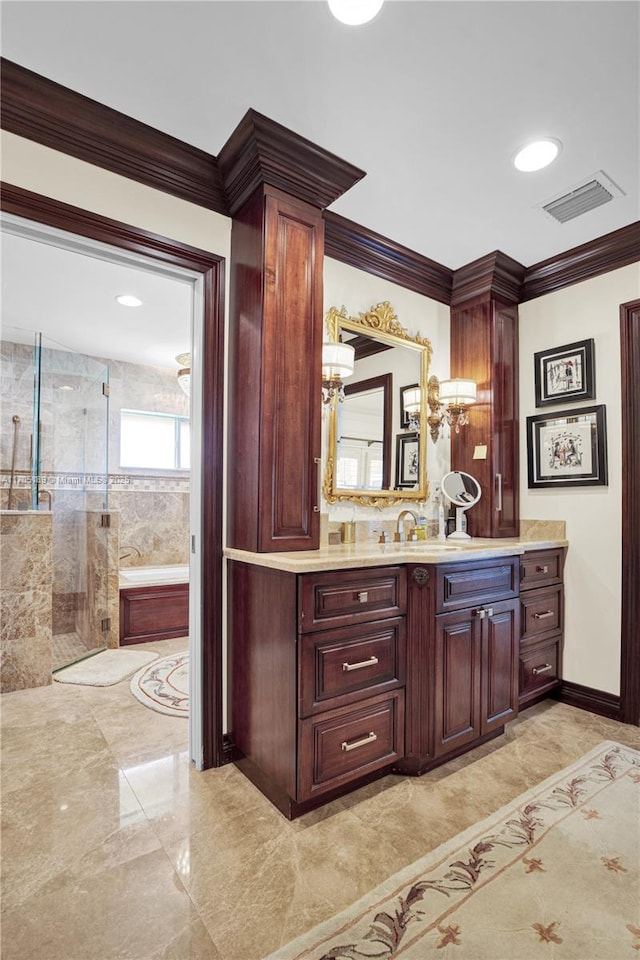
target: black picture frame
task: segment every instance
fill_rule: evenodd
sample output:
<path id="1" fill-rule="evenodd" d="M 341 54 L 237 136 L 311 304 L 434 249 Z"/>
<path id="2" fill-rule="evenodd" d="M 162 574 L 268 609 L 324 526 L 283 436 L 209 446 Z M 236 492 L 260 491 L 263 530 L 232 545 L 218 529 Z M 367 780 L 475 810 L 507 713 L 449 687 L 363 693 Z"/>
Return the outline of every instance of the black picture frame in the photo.
<path id="1" fill-rule="evenodd" d="M 419 432 L 411 432 L 396 435 L 396 489 L 414 488 L 419 481 L 419 464 L 420 460 L 419 443 Z"/>
<path id="2" fill-rule="evenodd" d="M 527 417 L 527 440 L 528 488 L 570 487 L 608 485 L 606 419 L 606 407 L 602 404 L 589 407 Z"/>
<path id="3" fill-rule="evenodd" d="M 583 401 L 595 398 L 595 344 L 592 338 L 534 353 L 535 403 L 537 408 L 549 405 Z"/>
<path id="4" fill-rule="evenodd" d="M 410 425 L 410 420 L 405 408 L 405 392 L 420 387 L 419 383 L 413 383 L 399 388 L 399 396 L 400 427 L 403 431 L 409 429 Z"/>

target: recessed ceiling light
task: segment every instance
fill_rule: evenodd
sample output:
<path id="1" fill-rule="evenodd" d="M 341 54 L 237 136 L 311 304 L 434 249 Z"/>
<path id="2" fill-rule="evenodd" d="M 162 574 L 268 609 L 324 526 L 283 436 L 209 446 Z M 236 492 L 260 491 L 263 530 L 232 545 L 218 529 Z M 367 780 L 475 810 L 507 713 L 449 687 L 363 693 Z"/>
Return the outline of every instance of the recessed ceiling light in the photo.
<path id="1" fill-rule="evenodd" d="M 543 168 L 555 160 L 559 153 L 562 145 L 559 140 L 552 138 L 546 138 L 531 143 L 519 150 L 513 158 L 513 163 L 516 168 L 523 172 L 532 172 Z"/>
<path id="2" fill-rule="evenodd" d="M 66 392 L 73 391 L 74 387 L 70 385 L 66 384 L 64 384 L 59 387 L 60 392 L 61 391 L 65 391 Z"/>
<path id="3" fill-rule="evenodd" d="M 119 295 L 114 299 L 120 304 L 129 307 L 137 307 L 142 305 L 142 301 L 138 298 L 132 295 Z"/>
<path id="4" fill-rule="evenodd" d="M 382 7 L 384 0 L 328 0 L 328 4 L 332 14 L 341 22 L 348 25 L 360 25 L 370 21 L 375 17 Z"/>

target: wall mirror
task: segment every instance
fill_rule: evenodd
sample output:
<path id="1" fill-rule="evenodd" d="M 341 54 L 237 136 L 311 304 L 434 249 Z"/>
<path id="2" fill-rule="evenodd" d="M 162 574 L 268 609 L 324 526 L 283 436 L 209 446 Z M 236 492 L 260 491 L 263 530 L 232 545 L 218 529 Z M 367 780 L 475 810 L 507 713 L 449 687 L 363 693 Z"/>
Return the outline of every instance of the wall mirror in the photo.
<path id="1" fill-rule="evenodd" d="M 427 410 L 426 405 L 427 384 L 432 348 L 429 339 L 410 335 L 400 323 L 390 303 L 386 301 L 355 317 L 348 315 L 345 308 L 331 307 L 325 319 L 329 340 L 348 342 L 355 350 L 354 374 L 344 386 L 345 401 L 332 403 L 329 412 L 328 442 L 324 475 L 323 494 L 328 503 L 346 500 L 369 506 L 383 506 L 405 501 L 422 501 L 428 498 L 426 463 Z M 417 384 L 420 388 L 419 406 L 408 423 L 401 414 L 400 404 L 403 388 Z"/>

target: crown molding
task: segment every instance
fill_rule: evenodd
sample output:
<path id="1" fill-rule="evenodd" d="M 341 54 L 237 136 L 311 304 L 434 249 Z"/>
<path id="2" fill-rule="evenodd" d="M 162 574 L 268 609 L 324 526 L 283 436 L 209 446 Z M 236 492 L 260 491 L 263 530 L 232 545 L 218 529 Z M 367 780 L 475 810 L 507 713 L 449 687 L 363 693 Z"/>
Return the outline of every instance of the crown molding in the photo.
<path id="1" fill-rule="evenodd" d="M 620 268 L 640 260 L 640 221 L 638 221 L 584 244 L 533 265 L 526 269 L 520 301 L 524 302 Z"/>
<path id="2" fill-rule="evenodd" d="M 495 251 L 460 268 L 454 272 L 451 302 L 451 306 L 458 306 L 473 300 L 486 299 L 495 299 L 515 304 L 520 301 L 522 284 L 526 268 L 515 260 L 499 251 Z"/>
<path id="3" fill-rule="evenodd" d="M 221 185 L 215 157 L 115 110 L 37 74 L 2 57 L 0 63 L 2 109 L 0 115 L 0 123 L 4 130 L 219 213 L 227 215 L 227 203 Z"/>
<path id="4" fill-rule="evenodd" d="M 233 216 L 244 204 L 260 185 L 266 184 L 323 210 L 365 176 L 365 172 L 250 108 L 244 116 L 220 152 L 218 159 L 218 167 L 227 197 L 229 213 Z"/>
<path id="5" fill-rule="evenodd" d="M 526 268 L 498 251 L 454 271 L 407 248 L 324 209 L 365 175 L 362 171 L 250 109 L 217 158 L 5 59 L 0 57 L 1 96 L 0 126 L 5 130 L 226 216 L 263 181 L 324 210 L 326 255 L 438 301 L 454 305 L 478 298 L 496 297 L 514 303 L 527 301 L 640 261 L 640 221 Z M 228 195 L 222 185 L 222 168 Z"/>
<path id="6" fill-rule="evenodd" d="M 325 255 L 332 258 L 446 304 L 450 304 L 453 274 L 451 270 L 385 237 L 329 211 L 325 211 Z"/>

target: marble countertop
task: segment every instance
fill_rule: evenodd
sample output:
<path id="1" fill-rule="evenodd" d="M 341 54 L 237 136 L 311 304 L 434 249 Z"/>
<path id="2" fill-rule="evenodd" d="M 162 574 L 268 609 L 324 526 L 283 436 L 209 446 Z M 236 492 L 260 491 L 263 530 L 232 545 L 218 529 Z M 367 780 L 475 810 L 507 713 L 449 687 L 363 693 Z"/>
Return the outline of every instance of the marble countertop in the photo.
<path id="1" fill-rule="evenodd" d="M 226 547 L 223 554 L 229 559 L 294 573 L 316 572 L 328 570 L 412 563 L 446 563 L 519 555 L 529 551 L 569 546 L 567 539 L 491 539 L 473 538 L 468 541 L 457 542 L 432 540 L 382 544 L 369 542 L 323 546 L 318 551 L 309 551 L 274 553 L 258 553 Z"/>

